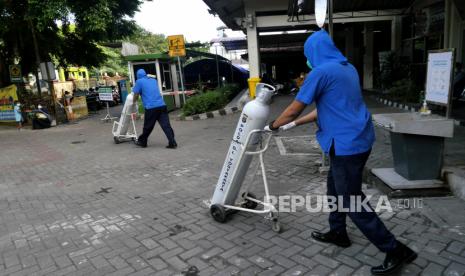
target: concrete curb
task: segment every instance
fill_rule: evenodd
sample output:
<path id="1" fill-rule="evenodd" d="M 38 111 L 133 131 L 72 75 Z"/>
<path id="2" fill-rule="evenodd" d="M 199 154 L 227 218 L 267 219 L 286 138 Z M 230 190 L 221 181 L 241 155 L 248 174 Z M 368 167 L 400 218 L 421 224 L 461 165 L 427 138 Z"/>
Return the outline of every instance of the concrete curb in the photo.
<path id="1" fill-rule="evenodd" d="M 411 112 L 418 112 L 419 110 L 419 108 L 417 107 L 392 101 L 381 97 L 375 96 L 371 96 L 374 100 L 390 107 L 392 107 L 404 110 Z M 465 121 L 455 120 L 454 119 L 454 124 L 457 126 L 465 126 Z"/>
<path id="2" fill-rule="evenodd" d="M 183 116 L 181 115 L 177 117 L 177 120 L 184 121 L 204 120 L 206 119 L 223 116 L 236 113 L 241 111 L 241 108 L 237 107 L 230 107 L 228 108 L 220 109 L 218 110 L 204 113 L 191 116 Z"/>
<path id="3" fill-rule="evenodd" d="M 442 169 L 443 175 L 443 177 L 450 188 L 453 194 L 457 197 L 465 201 L 465 168 L 463 167 L 446 167 Z"/>

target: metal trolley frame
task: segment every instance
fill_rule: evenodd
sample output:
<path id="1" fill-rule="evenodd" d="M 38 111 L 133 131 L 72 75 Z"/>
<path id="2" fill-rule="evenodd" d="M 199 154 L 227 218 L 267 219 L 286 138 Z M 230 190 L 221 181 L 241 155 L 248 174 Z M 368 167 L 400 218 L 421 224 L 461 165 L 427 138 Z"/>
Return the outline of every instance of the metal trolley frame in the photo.
<path id="1" fill-rule="evenodd" d="M 131 123 L 132 127 L 130 126 L 126 134 L 121 134 L 117 131 L 120 124 L 118 121 L 114 121 L 113 124 L 112 132 L 114 137 L 114 142 L 117 144 L 127 141 L 137 141 L 138 135 L 137 137 L 137 132 L 135 122 L 137 114 L 138 113 L 132 113 L 128 115 L 131 117 Z M 129 116 L 127 115 L 121 115 L 124 116 Z"/>
<path id="2" fill-rule="evenodd" d="M 246 187 L 246 191 L 241 194 L 240 199 L 235 205 L 226 205 L 214 204 L 210 206 L 210 212 L 212 216 L 216 221 L 224 223 L 227 219 L 227 216 L 238 211 L 248 212 L 256 214 L 264 214 L 266 220 L 271 221 L 273 231 L 277 232 L 281 232 L 281 226 L 278 219 L 279 215 L 278 211 L 270 200 L 270 196 L 263 155 L 267 151 L 272 135 L 272 131 L 258 130 L 252 130 L 247 136 L 244 144 L 241 144 L 242 150 L 238 158 L 238 163 L 233 172 L 232 182 L 229 186 L 229 188 L 233 185 L 238 185 L 238 183 L 233 183 L 240 163 L 246 155 L 259 156 L 259 165 L 261 169 L 265 194 L 264 197 L 264 201 L 258 200 L 253 194 L 248 191 L 252 183 L 249 183 Z M 259 149 L 254 151 L 246 151 L 247 148 L 254 142 L 252 138 L 255 135 L 261 135 L 258 142 L 260 145 Z M 263 209 L 259 210 L 254 210 L 259 205 L 263 206 Z"/>

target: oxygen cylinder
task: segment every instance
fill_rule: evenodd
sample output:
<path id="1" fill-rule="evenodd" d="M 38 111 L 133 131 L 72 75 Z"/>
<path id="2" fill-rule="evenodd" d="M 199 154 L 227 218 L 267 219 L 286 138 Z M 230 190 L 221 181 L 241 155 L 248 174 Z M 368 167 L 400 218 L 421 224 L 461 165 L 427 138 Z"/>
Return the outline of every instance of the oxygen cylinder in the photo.
<path id="1" fill-rule="evenodd" d="M 259 83 L 256 88 L 257 97 L 245 105 L 235 131 L 220 175 L 211 201 L 211 205 L 215 204 L 226 205 L 232 205 L 234 204 L 247 171 L 252 160 L 252 156 L 248 155 L 244 155 L 240 163 L 239 160 L 240 155 L 248 134 L 253 130 L 262 129 L 264 128 L 269 117 L 270 109 L 269 105 L 275 88 L 267 84 Z M 247 148 L 247 150 L 254 150 L 253 145 L 258 143 L 252 140 L 248 145 L 252 144 L 252 148 Z"/>
<path id="2" fill-rule="evenodd" d="M 136 106 L 138 105 L 134 103 L 134 94 L 130 93 L 126 98 L 119 121 L 118 127 L 116 131 L 117 135 L 126 135 L 130 124 L 131 114 L 136 112 L 137 110 Z"/>

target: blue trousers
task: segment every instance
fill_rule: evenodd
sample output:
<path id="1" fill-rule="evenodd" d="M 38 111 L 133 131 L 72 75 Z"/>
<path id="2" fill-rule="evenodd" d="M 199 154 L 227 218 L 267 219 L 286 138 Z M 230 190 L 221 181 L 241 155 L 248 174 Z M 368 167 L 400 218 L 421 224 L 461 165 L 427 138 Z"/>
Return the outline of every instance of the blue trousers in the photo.
<path id="1" fill-rule="evenodd" d="M 363 170 L 371 151 L 354 155 L 336 156 L 331 148 L 330 157 L 330 169 L 327 180 L 327 195 L 337 197 L 342 195 L 344 209 L 350 207 L 350 196 L 360 196 L 363 201 L 366 197 L 362 190 L 362 178 Z M 391 251 L 397 246 L 397 242 L 394 236 L 387 228 L 370 206 L 371 211 L 361 207 L 361 212 L 344 212 L 334 211 L 330 213 L 329 218 L 330 230 L 340 232 L 346 232 L 346 216 L 349 216 L 354 223 L 367 238 L 382 252 L 387 252 Z"/>
<path id="2" fill-rule="evenodd" d="M 143 133 L 139 136 L 138 141 L 142 144 L 147 144 L 147 140 L 153 129 L 157 121 L 158 121 L 169 142 L 170 146 L 176 144 L 175 138 L 174 136 L 174 132 L 170 124 L 169 118 L 166 105 L 162 107 L 159 107 L 151 109 L 146 109 L 144 114 L 144 120 Z"/>

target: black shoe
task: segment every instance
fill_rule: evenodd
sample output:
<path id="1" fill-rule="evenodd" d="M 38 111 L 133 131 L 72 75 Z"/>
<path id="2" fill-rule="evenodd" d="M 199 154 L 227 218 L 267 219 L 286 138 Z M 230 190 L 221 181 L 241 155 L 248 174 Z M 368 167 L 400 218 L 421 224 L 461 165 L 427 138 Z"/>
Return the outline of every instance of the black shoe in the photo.
<path id="1" fill-rule="evenodd" d="M 347 248 L 347 247 L 351 246 L 351 242 L 346 232 L 342 232 L 342 233 L 334 231 L 330 231 L 325 233 L 314 231 L 311 235 L 313 239 L 314 239 L 321 242 L 327 243 L 331 243 L 341 247 Z"/>
<path id="2" fill-rule="evenodd" d="M 170 144 L 167 146 L 166 147 L 166 148 L 171 149 L 176 149 L 177 148 L 177 144 L 176 143 L 174 144 Z"/>
<path id="3" fill-rule="evenodd" d="M 146 148 L 147 146 L 147 144 L 145 143 L 141 143 L 140 141 L 136 141 L 135 144 L 136 145 L 142 148 Z"/>
<path id="4" fill-rule="evenodd" d="M 387 275 L 397 271 L 397 270 L 401 268 L 404 263 L 409 263 L 417 258 L 417 254 L 411 249 L 402 243 L 398 242 L 398 246 L 392 251 L 387 253 L 384 261 L 382 265 L 370 268 L 373 275 Z"/>

